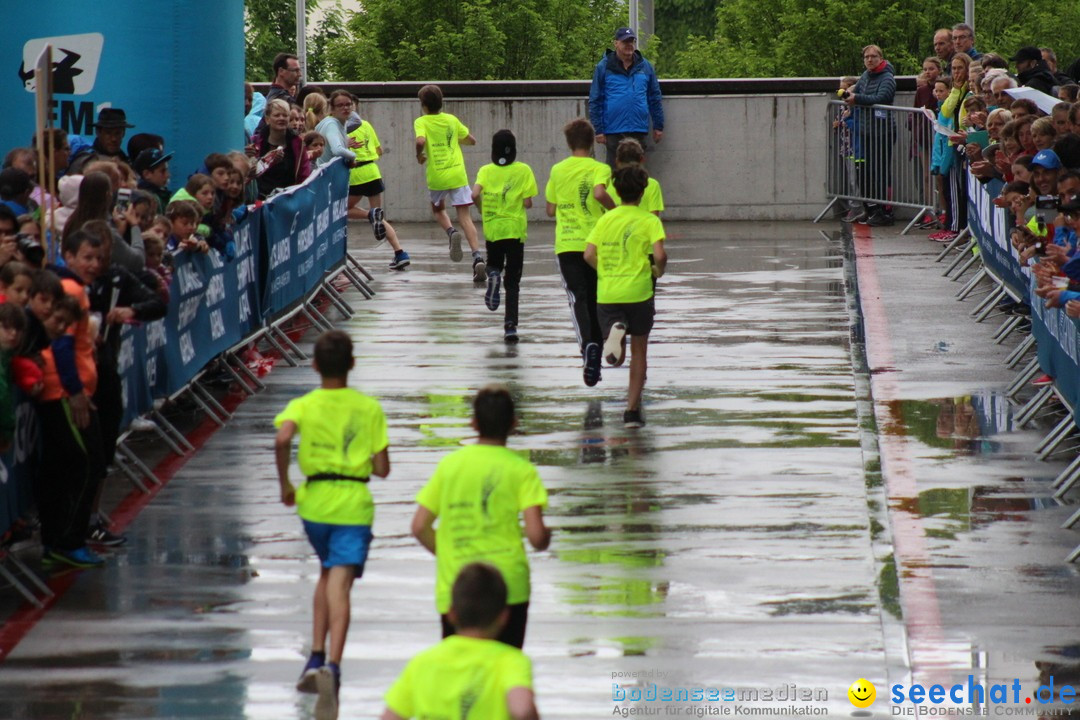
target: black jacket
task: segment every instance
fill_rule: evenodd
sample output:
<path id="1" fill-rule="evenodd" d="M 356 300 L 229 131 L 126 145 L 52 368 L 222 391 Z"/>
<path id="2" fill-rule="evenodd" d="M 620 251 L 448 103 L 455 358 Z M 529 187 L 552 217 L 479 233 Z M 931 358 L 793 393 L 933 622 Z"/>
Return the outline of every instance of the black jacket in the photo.
<path id="1" fill-rule="evenodd" d="M 1020 73 L 1017 78 L 1020 85 L 1038 90 L 1049 95 L 1053 95 L 1053 87 L 1058 84 L 1057 80 L 1044 61 L 1039 61 L 1036 65 Z"/>
<path id="2" fill-rule="evenodd" d="M 134 311 L 135 319 L 141 322 L 150 322 L 166 316 L 168 308 L 154 288 L 149 287 L 135 275 L 121 266 L 113 264 L 90 286 L 89 297 L 91 311 L 101 313 L 103 319 L 113 307 L 131 307 Z M 115 351 L 119 346 L 120 332 L 112 326 L 104 325 L 101 330 L 105 343 Z"/>

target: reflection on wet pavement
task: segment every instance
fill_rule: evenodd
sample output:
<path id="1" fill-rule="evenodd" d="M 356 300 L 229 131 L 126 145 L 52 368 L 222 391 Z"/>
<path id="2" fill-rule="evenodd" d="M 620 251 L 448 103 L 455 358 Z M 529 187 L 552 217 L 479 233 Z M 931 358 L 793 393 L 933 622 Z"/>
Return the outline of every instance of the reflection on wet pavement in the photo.
<path id="1" fill-rule="evenodd" d="M 882 527 L 870 506 L 853 379 L 840 247 L 792 226 L 755 226 L 754 238 L 718 232 L 715 225 L 685 225 L 669 248 L 674 261 L 660 286 L 642 431 L 622 429 L 627 369 L 607 369 L 598 388 L 584 388 L 566 306 L 550 254 L 550 229 L 539 227 L 527 250 L 519 347 L 502 345 L 500 317 L 489 313 L 462 266 L 445 263 L 440 242 L 412 242 L 413 267 L 401 274 L 377 274 L 378 296 L 343 326 L 357 339 L 358 360 L 352 383 L 381 399 L 390 421 L 392 476 L 372 486 L 378 505 L 372 557 L 353 594 L 353 623 L 344 661 L 343 717 L 375 717 L 382 695 L 407 658 L 438 639 L 433 562 L 407 532 L 415 494 L 446 451 L 472 441 L 469 400 L 476 387 L 493 380 L 508 383 L 520 401 L 521 424 L 510 446 L 537 464 L 551 496 L 548 516 L 556 534 L 550 551 L 531 555 L 534 583 L 526 650 L 533 659 L 542 716 L 565 718 L 611 716 L 613 673 L 661 670 L 668 685 L 764 688 L 789 684 L 827 689 L 829 714 L 848 715 L 847 685 L 862 676 L 882 689 L 904 671 L 905 658 L 887 625 L 901 617 L 897 567 L 888 552 L 874 556 Z M 309 641 L 310 593 L 318 571 L 294 514 L 278 504 L 270 444 L 273 414 L 315 382 L 310 368 L 277 368 L 267 379 L 270 389 L 249 401 L 133 523 L 131 548 L 114 554 L 104 571 L 82 573 L 72 591 L 24 640 L 0 671 L 0 717 L 221 718 L 309 718 L 313 702 L 292 689 Z M 1003 405 L 954 400 L 898 403 L 895 428 L 924 443 L 926 466 L 1000 456 L 1012 478 L 1019 462 L 999 440 Z M 955 544 L 1024 510 L 999 486 L 969 494 L 969 479 L 925 487 L 907 509 L 927 519 L 928 537 L 947 559 Z M 380 268 L 382 255 L 360 248 L 360 260 Z"/>

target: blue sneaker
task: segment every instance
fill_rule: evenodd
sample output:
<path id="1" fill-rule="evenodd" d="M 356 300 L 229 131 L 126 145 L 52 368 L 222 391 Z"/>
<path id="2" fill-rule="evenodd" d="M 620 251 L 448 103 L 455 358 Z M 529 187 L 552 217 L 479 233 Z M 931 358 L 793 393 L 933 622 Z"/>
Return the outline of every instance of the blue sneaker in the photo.
<path id="1" fill-rule="evenodd" d="M 487 272 L 487 285 L 485 295 L 485 303 L 487 308 L 492 311 L 496 311 L 500 307 L 501 273 L 495 270 Z"/>
<path id="2" fill-rule="evenodd" d="M 340 685 L 340 671 L 337 665 L 333 663 L 329 663 L 317 671 L 316 680 L 318 696 L 315 707 L 315 720 L 337 720 L 339 707 L 338 700 Z"/>
<path id="3" fill-rule="evenodd" d="M 307 662 L 296 685 L 296 689 L 302 693 L 316 694 L 318 691 L 317 682 L 317 678 L 319 671 L 325 664 L 325 653 L 312 653 Z"/>
<path id="4" fill-rule="evenodd" d="M 401 250 L 396 252 L 393 260 L 389 264 L 389 268 L 393 270 L 401 270 L 410 265 L 410 257 L 406 251 Z"/>
<path id="5" fill-rule="evenodd" d="M 105 562 L 103 558 L 93 552 L 85 546 L 73 550 L 67 551 L 53 549 L 48 551 L 46 559 L 54 562 L 61 563 L 80 568 L 91 568 L 104 566 Z"/>
<path id="6" fill-rule="evenodd" d="M 585 348 L 584 355 L 584 361 L 583 378 L 585 385 L 591 387 L 596 385 L 601 379 L 601 349 L 598 343 L 588 343 Z"/>

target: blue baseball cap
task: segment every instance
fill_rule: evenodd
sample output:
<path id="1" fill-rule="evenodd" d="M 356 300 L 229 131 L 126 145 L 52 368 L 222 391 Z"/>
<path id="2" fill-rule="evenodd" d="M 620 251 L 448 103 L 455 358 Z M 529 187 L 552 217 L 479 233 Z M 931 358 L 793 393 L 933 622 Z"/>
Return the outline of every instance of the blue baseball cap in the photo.
<path id="1" fill-rule="evenodd" d="M 623 41 L 629 39 L 636 39 L 636 34 L 634 30 L 628 27 L 622 27 L 617 29 L 614 36 L 615 41 Z"/>
<path id="2" fill-rule="evenodd" d="M 1031 162 L 1031 166 L 1039 166 L 1046 169 L 1060 169 L 1062 165 L 1058 155 L 1052 150 L 1047 149 L 1041 151 L 1035 155 Z"/>

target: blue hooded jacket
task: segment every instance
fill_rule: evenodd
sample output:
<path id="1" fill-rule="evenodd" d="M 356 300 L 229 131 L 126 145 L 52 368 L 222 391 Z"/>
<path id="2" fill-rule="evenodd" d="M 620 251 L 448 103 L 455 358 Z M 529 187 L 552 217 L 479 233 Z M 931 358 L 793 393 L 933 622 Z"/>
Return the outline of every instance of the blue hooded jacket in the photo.
<path id="1" fill-rule="evenodd" d="M 594 70 L 589 100 L 589 117 L 597 134 L 636 133 L 648 133 L 651 119 L 653 129 L 664 130 L 664 121 L 661 92 L 656 74 L 650 63 L 641 55 L 640 51 L 635 51 L 633 62 L 629 70 L 625 68 L 613 49 L 609 49 Z"/>

